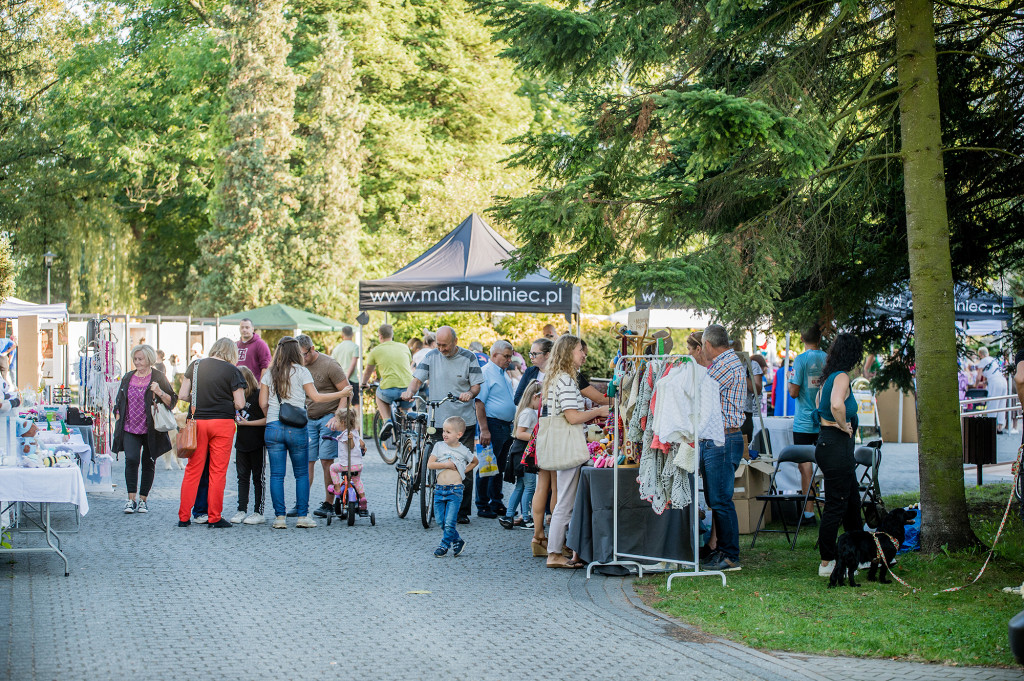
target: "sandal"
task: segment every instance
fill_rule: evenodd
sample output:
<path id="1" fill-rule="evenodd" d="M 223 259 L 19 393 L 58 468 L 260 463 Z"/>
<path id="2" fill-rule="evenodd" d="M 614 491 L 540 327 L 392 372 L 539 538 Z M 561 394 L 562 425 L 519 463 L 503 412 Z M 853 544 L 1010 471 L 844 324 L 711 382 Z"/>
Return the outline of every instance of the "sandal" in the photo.
<path id="1" fill-rule="evenodd" d="M 548 555 L 547 546 L 547 537 L 541 539 L 533 538 L 531 543 L 532 553 L 533 557 L 545 557 Z"/>
<path id="2" fill-rule="evenodd" d="M 585 567 L 585 563 L 581 561 L 575 562 L 571 560 L 567 560 L 564 562 L 546 562 L 546 567 L 550 568 L 571 569 L 579 569 Z"/>

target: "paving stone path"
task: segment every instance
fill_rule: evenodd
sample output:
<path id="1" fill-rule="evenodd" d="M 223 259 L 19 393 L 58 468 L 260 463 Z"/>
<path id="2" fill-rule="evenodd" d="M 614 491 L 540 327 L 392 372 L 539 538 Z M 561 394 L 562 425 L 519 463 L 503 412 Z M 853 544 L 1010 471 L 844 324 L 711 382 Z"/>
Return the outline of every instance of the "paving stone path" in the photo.
<path id="1" fill-rule="evenodd" d="M 446 679 L 521 681 L 531 679 L 727 679 L 873 681 L 931 679 L 999 680 L 1024 678 L 1017 670 L 955 668 L 911 663 L 762 652 L 710 636 L 644 607 L 625 578 L 584 577 L 583 571 L 547 570 L 529 553 L 529 531 L 504 531 L 495 522 L 478 519 L 461 528 L 468 543 L 463 557 L 434 558 L 439 530 L 422 530 L 416 505 L 406 520 L 398 520 L 393 509 L 394 473 L 378 460 L 369 459 L 363 474 L 377 527 L 361 519 L 353 528 L 338 522 L 309 529 L 272 530 L 269 525 L 216 529 L 175 527 L 181 472 L 158 469 L 148 515 L 124 515 L 122 493 L 90 494 L 91 511 L 65 543 L 73 574 L 65 579 L 57 556 L 34 554 L 9 556 L 1 566 L 0 677 L 19 681 L 127 679 L 342 679 L 404 681 Z M 227 517 L 236 504 L 232 464 L 225 503 Z M 119 490 L 123 490 L 123 467 L 114 467 Z M 312 497 L 323 492 L 319 476 Z M 16 543 L 39 539 L 15 536 Z M 65 512 L 59 526 L 70 526 Z"/>

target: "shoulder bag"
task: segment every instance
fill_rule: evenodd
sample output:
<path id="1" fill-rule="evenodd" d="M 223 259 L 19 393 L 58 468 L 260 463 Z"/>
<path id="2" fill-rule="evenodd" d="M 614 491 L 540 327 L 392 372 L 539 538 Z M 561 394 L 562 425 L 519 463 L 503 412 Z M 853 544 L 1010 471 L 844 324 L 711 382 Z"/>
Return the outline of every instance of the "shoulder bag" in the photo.
<path id="1" fill-rule="evenodd" d="M 166 433 L 176 429 L 177 425 L 172 411 L 162 401 L 154 395 L 154 400 L 151 409 L 154 427 L 157 431 Z"/>
<path id="2" fill-rule="evenodd" d="M 548 400 L 548 415 L 539 419 L 536 443 L 536 455 L 538 467 L 543 470 L 567 470 L 580 466 L 590 458 L 583 429 L 568 422 L 562 412 L 556 413 L 549 393 Z"/>
<path id="3" fill-rule="evenodd" d="M 201 360 L 196 360 L 193 370 L 192 378 L 190 410 L 185 422 L 183 428 L 179 430 L 176 436 L 176 457 L 188 459 L 193 455 L 197 448 L 197 426 L 194 416 L 196 408 L 198 367 Z"/>
<path id="4" fill-rule="evenodd" d="M 299 428 L 305 428 L 308 421 L 308 417 L 304 406 L 300 407 L 287 403 L 281 400 L 280 396 L 278 396 L 279 404 L 279 418 L 280 422 L 287 426 Z M 292 371 L 296 371 L 293 366 Z"/>
<path id="5" fill-rule="evenodd" d="M 152 414 L 154 427 L 157 431 L 166 433 L 176 429 L 177 425 L 172 411 L 158 398 L 154 397 L 154 403 L 152 406 Z"/>

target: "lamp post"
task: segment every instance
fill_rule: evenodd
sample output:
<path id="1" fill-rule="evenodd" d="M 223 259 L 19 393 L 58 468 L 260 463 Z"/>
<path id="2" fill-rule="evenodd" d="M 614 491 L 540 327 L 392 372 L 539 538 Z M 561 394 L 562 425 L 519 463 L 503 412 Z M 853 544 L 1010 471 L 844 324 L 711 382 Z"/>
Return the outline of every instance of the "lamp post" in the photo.
<path id="1" fill-rule="evenodd" d="M 51 251 L 47 251 L 44 255 L 44 259 L 47 273 L 47 290 L 46 303 L 50 305 L 50 275 L 53 262 L 56 254 Z"/>

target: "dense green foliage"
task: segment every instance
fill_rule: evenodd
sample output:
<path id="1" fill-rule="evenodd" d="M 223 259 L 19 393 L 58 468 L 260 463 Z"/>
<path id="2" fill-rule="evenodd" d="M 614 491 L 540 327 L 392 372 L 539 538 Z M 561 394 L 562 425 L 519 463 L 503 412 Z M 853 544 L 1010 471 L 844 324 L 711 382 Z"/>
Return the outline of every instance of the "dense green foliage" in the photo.
<path id="1" fill-rule="evenodd" d="M 237 3 L 241 16 L 224 0 L 113 0 L 82 5 L 76 15 L 57 2 L 22 0 L 17 15 L 27 27 L 17 40 L 25 67 L 12 70 L 3 94 L 19 101 L 18 115 L 5 115 L 0 144 L 0 230 L 10 234 L 19 266 L 19 291 L 39 300 L 44 282 L 41 254 L 50 248 L 59 254 L 53 272 L 53 296 L 76 310 L 126 309 L 148 313 L 223 312 L 280 300 L 344 318 L 353 312 L 356 280 L 393 273 L 470 213 L 486 210 L 494 193 L 522 193 L 528 173 L 502 168 L 507 139 L 529 131 L 565 126 L 566 107 L 544 81 L 523 81 L 498 55 L 490 32 L 462 1 L 343 0 Z M 249 11 L 279 15 L 261 29 L 244 23 Z M 245 120 L 269 115 L 274 121 L 257 135 L 245 131 Z M 246 94 L 259 94 L 259 103 L 245 104 Z M 273 169 L 256 161 L 265 153 Z"/>
<path id="2" fill-rule="evenodd" d="M 815 323 L 857 331 L 871 350 L 899 349 L 878 380 L 911 385 L 910 366 L 916 363 L 920 410 L 922 498 L 928 509 L 923 541 L 931 549 L 975 542 L 965 520 L 955 388 L 956 345 L 953 327 L 953 270 L 959 280 L 981 286 L 1021 257 L 1024 82 L 1021 8 L 1000 0 L 935 8 L 932 1 L 792 3 L 781 0 L 719 0 L 705 4 L 676 2 L 478 0 L 512 60 L 532 74 L 559 80 L 581 114 L 573 134 L 529 133 L 511 163 L 538 173 L 539 183 L 527 196 L 502 198 L 493 213 L 516 230 L 523 245 L 516 254 L 520 272 L 544 265 L 561 277 L 576 278 L 585 272 L 609 276 L 616 292 L 652 291 L 718 315 L 733 327 L 747 328 L 769 318 L 783 329 Z M 870 306 L 881 295 L 901 291 L 910 282 L 920 334 L 915 343 L 904 324 L 877 318 Z M 960 101 L 943 112 L 943 100 Z"/>
<path id="3" fill-rule="evenodd" d="M 869 302 L 905 287 L 909 277 L 897 108 L 905 87 L 897 82 L 892 10 L 886 3 L 799 3 L 764 0 L 697 3 L 609 1 L 560 3 L 497 0 L 476 3 L 490 14 L 497 37 L 511 45 L 504 53 L 529 72 L 562 81 L 566 97 L 582 111 L 575 135 L 529 133 L 512 163 L 538 172 L 541 183 L 526 197 L 506 196 L 494 214 L 520 234 L 519 264 L 526 270 L 541 263 L 563 276 L 610 275 L 613 289 L 623 295 L 652 289 L 723 316 L 725 322 L 745 328 L 771 314 L 782 328 L 799 328 L 819 318 L 858 329 L 874 350 L 902 346 L 903 370 L 891 375 L 906 383 L 913 356 L 904 327 L 871 316 Z M 948 203 L 954 272 L 959 280 L 981 286 L 1018 267 L 1024 252 L 1024 172 L 1024 87 L 1021 42 L 1012 39 L 1024 18 L 1004 1 L 940 7 L 936 19 Z"/>

